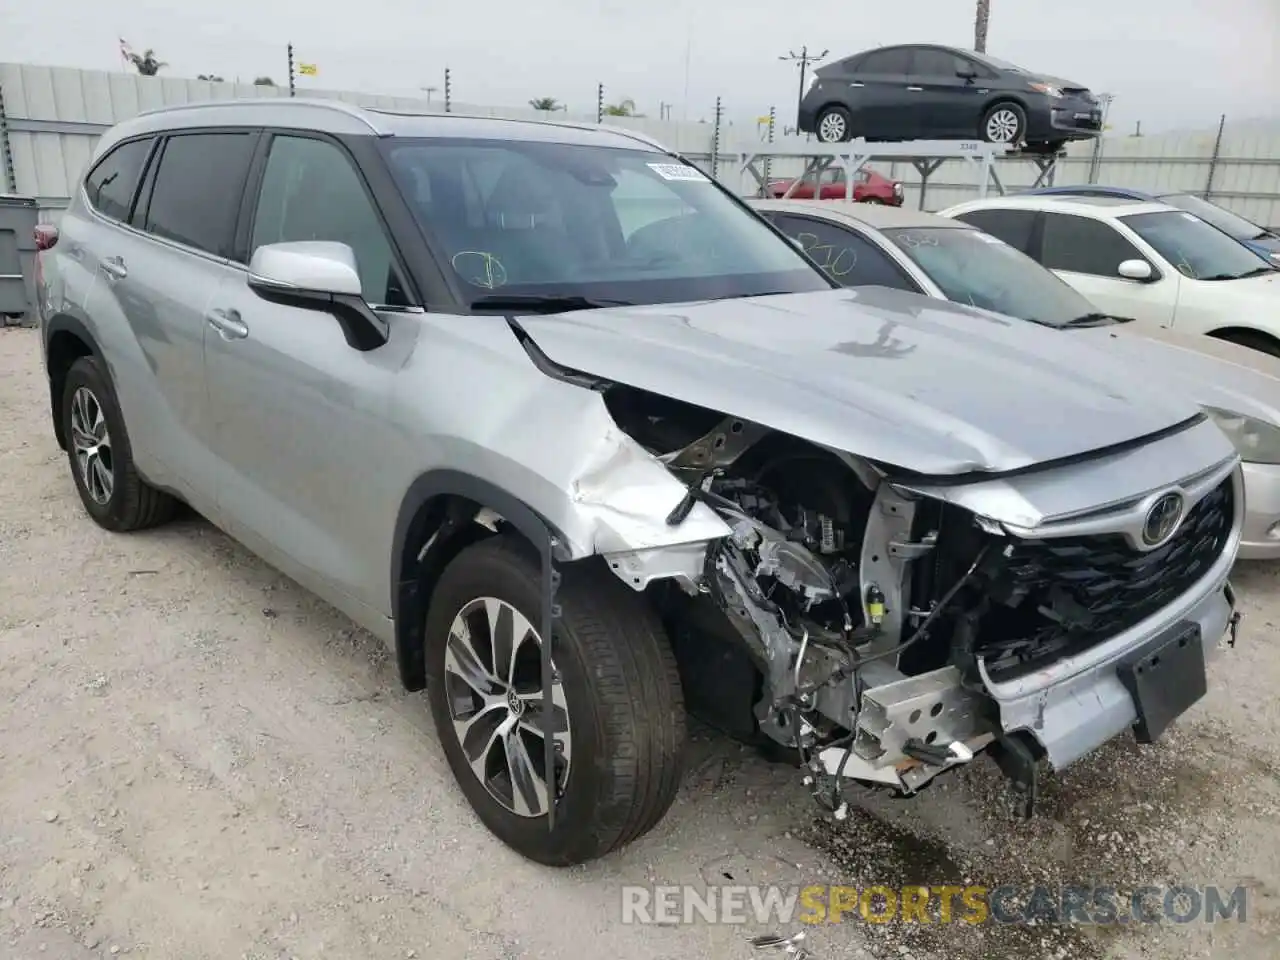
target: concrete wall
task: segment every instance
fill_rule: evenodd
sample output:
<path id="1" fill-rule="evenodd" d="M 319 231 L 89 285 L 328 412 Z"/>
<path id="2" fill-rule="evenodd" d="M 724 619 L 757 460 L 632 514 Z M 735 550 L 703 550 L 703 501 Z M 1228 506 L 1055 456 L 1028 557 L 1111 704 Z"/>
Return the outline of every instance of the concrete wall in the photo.
<path id="1" fill-rule="evenodd" d="M 38 197 L 44 219 L 55 219 L 82 174 L 98 136 L 110 125 L 153 107 L 239 97 L 279 96 L 288 92 L 278 88 L 249 85 L 7 63 L 0 65 L 0 189 Z M 1280 224 L 1280 130 L 1269 131 L 1253 126 L 1234 131 L 1228 125 L 1217 150 L 1217 131 L 1159 136 L 1104 138 L 1095 164 L 1093 143 L 1074 144 L 1054 172 L 1057 184 L 1088 181 L 1150 189 L 1174 189 L 1203 194 L 1212 179 L 1210 198 L 1263 225 Z M 753 193 L 756 181 L 742 173 L 738 152 L 754 148 L 767 136 L 765 127 L 638 118 L 608 118 L 611 123 L 645 132 L 710 168 L 713 151 L 720 155 L 714 171 L 730 188 Z M 974 169 L 957 160 L 945 163 L 929 180 L 923 207 L 932 211 L 973 196 L 977 179 Z M 361 105 L 417 112 L 444 112 L 442 101 L 306 89 L 297 95 L 331 97 Z M 907 204 L 919 206 L 919 175 L 910 163 L 876 160 L 872 167 L 907 184 Z M 1007 189 L 1031 186 L 1039 172 L 1030 160 L 1009 160 L 998 163 L 999 176 Z M 548 118 L 535 110 L 452 103 L 452 112 L 508 118 Z M 802 162 L 776 159 L 769 170 L 773 176 L 796 175 Z M 551 117 L 594 122 L 594 115 L 555 113 Z M 777 137 L 777 141 L 803 142 L 798 138 Z"/>

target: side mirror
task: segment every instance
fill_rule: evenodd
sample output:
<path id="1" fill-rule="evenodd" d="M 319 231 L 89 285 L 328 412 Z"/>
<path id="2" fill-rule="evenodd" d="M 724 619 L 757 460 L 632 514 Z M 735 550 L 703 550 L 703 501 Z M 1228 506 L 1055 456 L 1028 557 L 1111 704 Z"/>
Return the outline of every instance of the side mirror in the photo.
<path id="1" fill-rule="evenodd" d="M 968 82 L 974 81 L 978 75 L 975 71 L 969 70 L 956 70 L 956 76 Z"/>
<path id="2" fill-rule="evenodd" d="M 389 340 L 389 325 L 371 309 L 364 299 L 354 253 L 347 244 L 327 241 L 299 241 L 262 245 L 253 252 L 249 267 L 248 285 L 259 297 L 273 303 L 331 313 L 339 322 L 349 345 L 363 351 L 374 349 Z"/>
<path id="3" fill-rule="evenodd" d="M 1132 259 L 1121 263 L 1118 268 L 1119 277 L 1139 282 L 1150 282 L 1153 278 L 1153 271 L 1151 265 L 1144 260 Z"/>

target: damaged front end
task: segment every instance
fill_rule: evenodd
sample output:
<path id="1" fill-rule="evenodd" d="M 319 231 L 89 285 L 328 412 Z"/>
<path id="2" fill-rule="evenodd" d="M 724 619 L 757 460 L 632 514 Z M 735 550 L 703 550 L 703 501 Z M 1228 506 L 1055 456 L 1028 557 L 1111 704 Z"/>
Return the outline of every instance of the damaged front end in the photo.
<path id="1" fill-rule="evenodd" d="M 1119 469 L 1106 458 L 1021 480 L 945 484 L 893 475 L 889 468 L 745 421 L 614 384 L 602 392 L 615 423 L 688 487 L 666 516 L 667 527 L 679 527 L 697 504 L 709 506 L 729 528 L 729 535 L 672 547 L 604 552 L 614 572 L 633 588 L 651 592 L 668 625 L 692 711 L 722 730 L 796 757 L 816 797 L 842 816 L 839 784 L 850 778 L 912 794 L 942 772 L 993 746 L 1028 815 L 1035 795 L 1035 765 L 1044 754 L 1058 768 L 1142 720 L 1143 704 L 1123 688 L 1116 663 L 1177 625 L 1194 625 L 1198 649 L 1213 647 L 1236 618 L 1226 577 L 1238 546 L 1242 498 L 1238 465 L 1228 457 L 1173 484 L 1186 510 L 1158 545 L 1133 541 L 1157 484 L 1142 488 L 1144 459 L 1168 465 L 1173 444 L 1192 457 L 1197 443 L 1174 437 L 1160 450 L 1119 455 L 1132 477 L 1101 504 L 1079 500 L 1078 488 Z M 1037 502 L 1064 506 L 1074 484 L 1075 505 L 1049 516 L 1032 508 Z"/>

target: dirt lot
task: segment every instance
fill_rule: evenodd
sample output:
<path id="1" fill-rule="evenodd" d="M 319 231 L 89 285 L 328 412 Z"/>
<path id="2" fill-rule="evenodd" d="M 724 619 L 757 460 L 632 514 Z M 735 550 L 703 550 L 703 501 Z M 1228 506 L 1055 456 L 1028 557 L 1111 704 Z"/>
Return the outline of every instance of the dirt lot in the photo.
<path id="1" fill-rule="evenodd" d="M 196 517 L 146 535 L 110 536 L 87 520 L 50 432 L 35 331 L 0 329 L 0 957 L 378 958 L 749 958 L 745 927 L 622 925 L 620 888 L 624 883 L 1070 883 L 1248 885 L 1247 922 L 1134 925 L 1125 928 L 874 926 L 851 923 L 812 929 L 807 942 L 815 960 L 864 957 L 962 960 L 1227 957 L 1272 960 L 1280 928 L 1280 659 L 1275 650 L 1280 588 L 1274 568 L 1242 565 L 1237 578 L 1245 613 L 1240 644 L 1212 667 L 1210 695 L 1156 748 L 1117 743 L 1050 782 L 1041 818 L 1013 824 L 1003 812 L 1001 779 L 985 760 L 908 802 L 863 793 L 847 822 L 825 819 L 788 768 L 767 765 L 719 738 L 697 731 L 690 771 L 674 810 L 653 835 L 629 851 L 585 868 L 553 873 L 520 860 L 487 836 L 454 788 L 421 697 L 404 694 L 377 643 Z"/>

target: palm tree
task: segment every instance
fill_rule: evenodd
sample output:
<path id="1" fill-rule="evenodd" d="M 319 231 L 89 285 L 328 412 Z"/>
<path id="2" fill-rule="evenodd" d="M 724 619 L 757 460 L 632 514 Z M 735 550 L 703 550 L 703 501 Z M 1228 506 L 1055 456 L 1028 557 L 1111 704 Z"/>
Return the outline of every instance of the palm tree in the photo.
<path id="1" fill-rule="evenodd" d="M 552 97 L 540 97 L 528 101 L 531 108 L 535 110 L 548 112 L 560 110 L 561 106 L 556 98 Z"/>
<path id="2" fill-rule="evenodd" d="M 148 48 L 140 55 L 131 51 L 127 54 L 129 61 L 141 76 L 156 76 L 161 68 L 168 66 L 168 64 L 157 59 L 152 49 Z"/>
<path id="3" fill-rule="evenodd" d="M 258 76 L 253 82 L 254 85 L 273 86 L 277 86 L 271 77 L 265 76 Z"/>
<path id="4" fill-rule="evenodd" d="M 987 40 L 991 5 L 991 0 L 977 0 L 974 33 L 974 51 L 981 53 L 986 53 Z"/>
<path id="5" fill-rule="evenodd" d="M 635 111 L 635 104 L 634 100 L 627 98 L 616 104 L 606 105 L 602 113 L 607 116 L 632 117 L 640 116 Z"/>
<path id="6" fill-rule="evenodd" d="M 197 79 L 202 81 L 215 82 L 222 83 L 220 82 L 225 82 L 223 77 L 211 74 L 200 74 Z"/>

